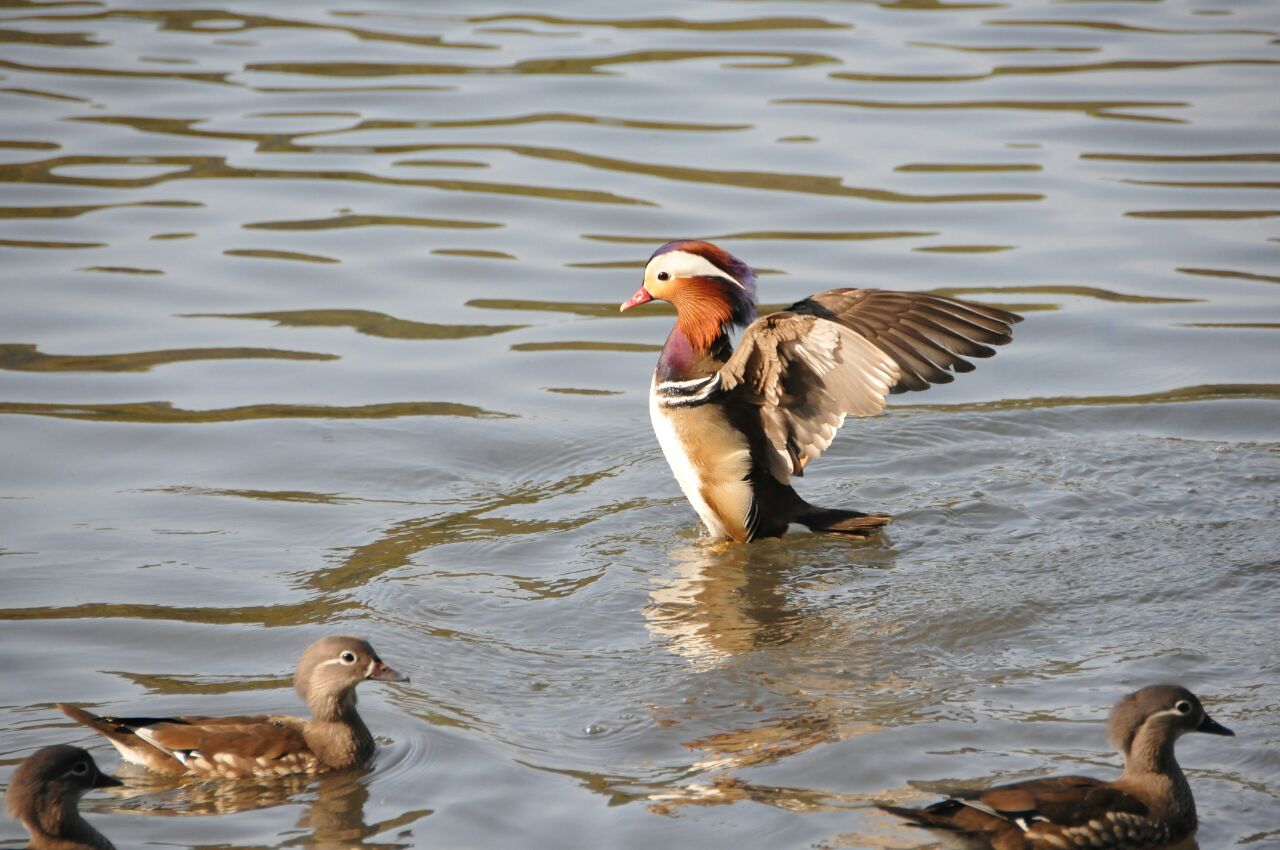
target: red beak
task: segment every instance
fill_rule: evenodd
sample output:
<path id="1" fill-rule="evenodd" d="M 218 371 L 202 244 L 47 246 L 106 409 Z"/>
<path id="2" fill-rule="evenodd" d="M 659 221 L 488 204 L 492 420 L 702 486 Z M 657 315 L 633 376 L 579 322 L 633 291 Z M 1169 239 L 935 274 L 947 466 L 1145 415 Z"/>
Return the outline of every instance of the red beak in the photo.
<path id="1" fill-rule="evenodd" d="M 631 308 L 648 302 L 653 300 L 653 296 L 642 286 L 632 297 L 620 306 L 620 312 L 625 311 Z"/>

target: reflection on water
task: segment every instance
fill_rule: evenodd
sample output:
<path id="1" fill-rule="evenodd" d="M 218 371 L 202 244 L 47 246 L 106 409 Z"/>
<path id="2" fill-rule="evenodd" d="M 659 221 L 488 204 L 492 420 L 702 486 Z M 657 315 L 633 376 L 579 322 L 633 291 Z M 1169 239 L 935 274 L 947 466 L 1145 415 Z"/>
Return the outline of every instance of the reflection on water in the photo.
<path id="1" fill-rule="evenodd" d="M 869 3 L 677 4 L 616 13 L 573 0 L 539 11 L 479 1 L 349 8 L 249 1 L 227 8 L 24 1 L 0 5 L 0 529 L 0 637 L 9 648 L 0 691 L 0 784 L 23 755 L 70 734 L 51 703 L 71 699 L 125 712 L 143 696 L 160 711 L 239 712 L 246 694 L 287 711 L 293 649 L 331 631 L 362 633 L 409 668 L 414 684 L 360 703 L 382 740 L 370 771 L 262 787 L 131 778 L 125 795 L 86 797 L 86 812 L 120 846 L 505 848 L 734 847 L 909 848 L 925 840 L 869 808 L 878 800 L 925 802 L 939 781 L 999 782 L 1057 771 L 1113 775 L 1100 710 L 1139 683 L 1185 680 L 1248 745 L 1186 743 L 1205 848 L 1267 843 L 1279 780 L 1275 634 L 1279 324 L 1276 4 L 887 0 Z M 644 396 L 672 311 L 618 314 L 651 251 L 678 237 L 711 238 L 758 268 L 765 311 L 845 285 L 955 293 L 1029 315 L 1008 354 L 956 384 L 893 400 L 885 416 L 849 422 L 803 490 L 819 503 L 889 509 L 897 519 L 882 539 L 855 545 L 804 534 L 750 547 L 706 545 L 653 440 Z M 20 842 L 14 823 L 1 821 L 0 845 Z"/>

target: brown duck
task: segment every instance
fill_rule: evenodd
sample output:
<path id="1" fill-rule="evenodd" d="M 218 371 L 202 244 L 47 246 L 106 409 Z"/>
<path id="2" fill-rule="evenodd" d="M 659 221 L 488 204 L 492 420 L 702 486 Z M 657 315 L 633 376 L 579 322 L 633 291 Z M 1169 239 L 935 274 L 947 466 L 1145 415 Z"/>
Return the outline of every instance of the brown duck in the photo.
<path id="1" fill-rule="evenodd" d="M 1022 317 L 993 307 L 925 293 L 841 288 L 808 297 L 782 311 L 756 319 L 755 275 L 749 266 L 717 246 L 687 239 L 662 246 L 649 259 L 641 288 L 620 307 L 624 311 L 656 299 L 670 301 L 678 316 L 660 356 L 650 391 L 650 416 L 661 447 L 682 490 L 713 537 L 745 541 L 783 535 L 792 522 L 823 532 L 866 536 L 889 521 L 889 515 L 815 507 L 802 499 L 790 485 L 830 444 L 846 417 L 878 414 L 888 394 L 925 389 L 975 368 L 965 357 L 989 357 L 1011 338 L 1011 326 Z M 745 328 L 735 351 L 729 337 L 735 328 Z"/>
<path id="2" fill-rule="evenodd" d="M 30 833 L 29 850 L 114 850 L 112 843 L 81 817 L 78 808 L 79 799 L 90 790 L 121 785 L 121 781 L 100 772 L 89 752 L 69 744 L 42 748 L 24 760 L 13 775 L 5 797 L 6 811 Z"/>
<path id="3" fill-rule="evenodd" d="M 294 689 L 312 710 L 311 719 L 269 715 L 214 717 L 101 717 L 64 703 L 57 706 L 73 719 L 103 734 L 117 749 L 125 760 L 170 775 L 189 774 L 219 778 L 270 777 L 301 773 L 314 774 L 356 766 L 368 760 L 375 750 L 375 741 L 356 710 L 356 685 L 365 680 L 407 682 L 408 678 L 384 664 L 368 642 L 357 637 L 337 636 L 318 640 L 303 653 L 295 673 Z"/>
<path id="4" fill-rule="evenodd" d="M 1175 741 L 1188 731 L 1230 736 L 1234 733 L 1211 718 L 1193 693 L 1175 685 L 1150 686 L 1124 697 L 1113 709 L 1108 726 L 1110 741 L 1126 755 L 1122 777 L 1109 782 L 1082 776 L 1051 777 L 999 786 L 980 792 L 960 794 L 921 809 L 880 806 L 883 810 L 907 819 L 911 824 L 960 840 L 962 846 L 995 850 L 1066 850 L 1070 848 L 1110 848 L 1114 850 L 1151 850 L 1175 845 L 1194 834 L 1198 823 L 1192 791 L 1174 756 Z"/>

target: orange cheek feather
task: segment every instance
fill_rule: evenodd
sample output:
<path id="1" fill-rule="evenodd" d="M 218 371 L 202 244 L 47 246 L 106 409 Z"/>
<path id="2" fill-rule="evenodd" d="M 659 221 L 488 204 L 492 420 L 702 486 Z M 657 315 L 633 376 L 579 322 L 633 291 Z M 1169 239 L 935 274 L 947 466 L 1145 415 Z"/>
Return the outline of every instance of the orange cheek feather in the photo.
<path id="1" fill-rule="evenodd" d="M 677 325 L 696 350 L 708 350 L 721 331 L 722 326 L 729 321 L 732 313 L 731 306 L 720 291 L 717 284 L 697 278 L 684 278 L 679 281 L 681 285 L 667 298 L 676 308 L 678 315 Z"/>

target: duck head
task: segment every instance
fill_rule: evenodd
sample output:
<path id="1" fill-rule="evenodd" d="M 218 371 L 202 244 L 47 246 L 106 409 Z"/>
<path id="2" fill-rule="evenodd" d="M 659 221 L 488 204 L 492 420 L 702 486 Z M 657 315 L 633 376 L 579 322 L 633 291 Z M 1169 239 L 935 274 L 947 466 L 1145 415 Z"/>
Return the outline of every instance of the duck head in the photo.
<path id="1" fill-rule="evenodd" d="M 1210 717 L 1195 694 L 1178 685 L 1157 685 L 1146 687 L 1123 698 L 1112 710 L 1108 723 L 1108 736 L 1112 744 L 1124 752 L 1127 758 L 1133 754 L 1135 744 L 1144 743 L 1155 749 L 1163 749 L 1188 732 L 1200 732 L 1217 735 L 1232 736 L 1233 732 Z"/>
<path id="2" fill-rule="evenodd" d="M 369 643 L 361 638 L 349 636 L 334 636 L 321 639 L 308 647 L 299 661 L 294 682 L 295 691 L 318 714 L 318 706 L 334 703 L 343 705 L 354 704 L 354 689 L 361 682 L 367 680 L 408 682 L 408 677 L 391 668 L 383 662 Z"/>
<path id="3" fill-rule="evenodd" d="M 100 771 L 90 754 L 82 748 L 69 745 L 56 745 L 42 748 L 23 761 L 14 774 L 6 794 L 6 808 L 14 819 L 24 823 L 50 813 L 63 813 L 71 811 L 82 796 L 90 790 L 123 785 L 121 781 Z"/>
<path id="4" fill-rule="evenodd" d="M 643 284 L 631 298 L 620 306 L 621 312 L 656 299 L 670 302 L 678 312 L 677 327 L 697 351 L 707 351 L 718 337 L 736 327 L 743 327 L 756 319 L 755 274 L 749 266 L 726 251 L 708 242 L 693 240 L 681 240 L 668 243 L 655 251 L 646 265 Z"/>

